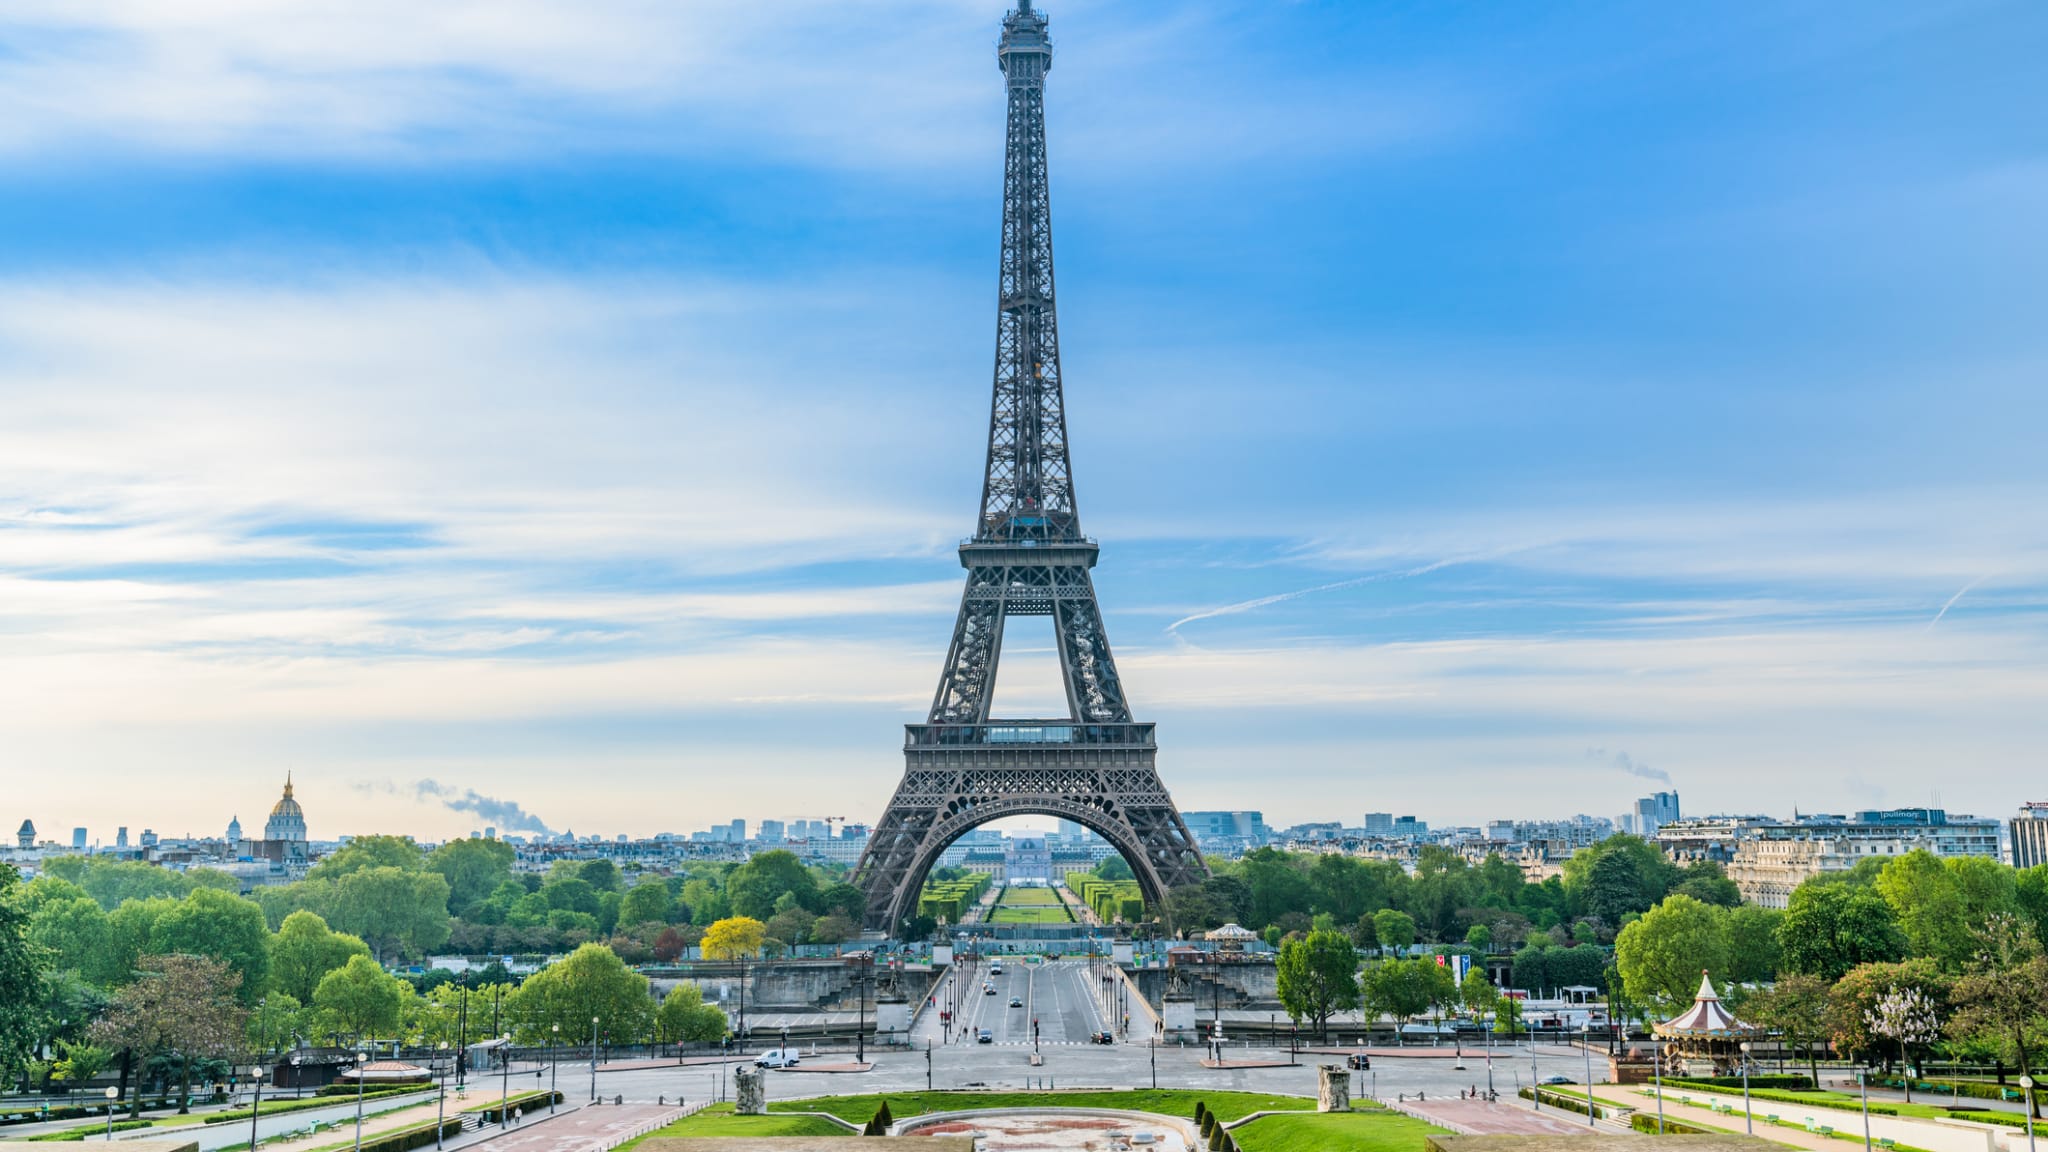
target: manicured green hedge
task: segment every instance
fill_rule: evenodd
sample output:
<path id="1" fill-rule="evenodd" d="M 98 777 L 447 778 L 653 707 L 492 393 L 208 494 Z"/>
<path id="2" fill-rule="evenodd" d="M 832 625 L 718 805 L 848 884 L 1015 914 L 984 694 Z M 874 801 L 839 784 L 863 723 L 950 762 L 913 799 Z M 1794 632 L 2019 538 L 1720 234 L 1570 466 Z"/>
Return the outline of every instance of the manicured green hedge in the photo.
<path id="1" fill-rule="evenodd" d="M 1662 1122 L 1662 1135 L 1699 1135 L 1718 1134 L 1714 1130 L 1665 1118 Z M 1659 1118 L 1654 1114 L 1637 1112 L 1631 1115 L 1631 1126 L 1637 1131 L 1652 1134 L 1659 1134 Z"/>
<path id="2" fill-rule="evenodd" d="M 1956 1095 L 1977 1099 L 1999 1100 L 2018 1102 L 2023 1099 L 2024 1093 L 2019 1087 L 1972 1081 L 1938 1080 L 1914 1080 L 1913 1085 L 1916 1091 Z M 1902 1078 L 1895 1077 L 1874 1079 L 1873 1083 L 1894 1089 L 1903 1090 L 1905 1082 Z"/>
<path id="3" fill-rule="evenodd" d="M 1806 1075 L 1775 1074 L 1771 1075 L 1751 1075 L 1747 1083 L 1753 1093 L 1759 1090 L 1769 1089 L 1806 1091 L 1814 1088 L 1812 1080 Z M 1740 1076 L 1706 1078 L 1679 1078 L 1667 1077 L 1662 1081 L 1668 1086 L 1678 1086 L 1705 1089 L 1741 1089 L 1745 1083 Z"/>
<path id="4" fill-rule="evenodd" d="M 552 1102 L 558 1104 L 565 1098 L 560 1092 L 541 1091 L 512 1096 L 503 1106 L 515 1112 L 529 1111 Z M 467 1113 L 483 1115 L 490 1123 L 500 1123 L 500 1103 L 493 1102 L 482 1106 L 466 1109 Z"/>
<path id="5" fill-rule="evenodd" d="M 262 1116 L 281 1115 L 305 1109 L 334 1107 L 337 1101 L 332 1095 L 305 1099 L 279 1098 L 273 1102 L 265 1100 L 260 1109 Z M 204 1124 L 213 1124 L 248 1120 L 252 1114 L 251 1108 L 243 1107 L 206 1115 Z M 363 1098 L 367 1103 L 381 1098 L 416 1093 L 432 1086 L 413 1087 L 365 1091 Z M 353 1099 L 353 1092 L 348 1095 Z"/>
<path id="6" fill-rule="evenodd" d="M 452 1136 L 460 1133 L 461 1121 L 457 1118 L 365 1137 L 361 1146 L 364 1152 L 404 1152 L 434 1144 L 437 1138 L 437 1128 L 442 1136 Z"/>
<path id="7" fill-rule="evenodd" d="M 95 1137 L 104 1139 L 108 1131 L 105 1125 L 85 1125 L 60 1132 L 45 1133 L 24 1138 L 30 1141 L 83 1141 Z M 117 1132 L 129 1131 L 153 1126 L 153 1122 L 148 1120 L 135 1120 L 133 1121 L 118 1121 L 112 1125 L 112 1131 Z"/>

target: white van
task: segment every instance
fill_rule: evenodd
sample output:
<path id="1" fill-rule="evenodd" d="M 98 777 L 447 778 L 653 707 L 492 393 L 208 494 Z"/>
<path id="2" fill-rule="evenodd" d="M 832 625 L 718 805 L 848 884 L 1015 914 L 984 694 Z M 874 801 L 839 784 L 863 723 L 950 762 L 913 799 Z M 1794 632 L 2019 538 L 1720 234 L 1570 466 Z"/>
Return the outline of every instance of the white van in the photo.
<path id="1" fill-rule="evenodd" d="M 800 1051 L 795 1048 L 776 1048 L 768 1050 L 754 1060 L 755 1067 L 766 1068 L 785 1068 L 796 1067 L 800 1062 Z"/>

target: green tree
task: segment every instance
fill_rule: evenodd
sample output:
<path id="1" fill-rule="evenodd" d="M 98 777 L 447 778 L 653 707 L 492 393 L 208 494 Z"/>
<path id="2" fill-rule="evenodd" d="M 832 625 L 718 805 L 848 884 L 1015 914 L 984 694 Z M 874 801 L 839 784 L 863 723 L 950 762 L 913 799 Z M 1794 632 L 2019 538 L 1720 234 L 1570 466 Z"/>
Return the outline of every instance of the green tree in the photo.
<path id="1" fill-rule="evenodd" d="M 1699 860 L 1688 865 L 1679 880 L 1670 889 L 1670 893 L 1682 893 L 1709 905 L 1732 908 L 1743 904 L 1739 888 L 1727 876 L 1721 863 L 1709 860 Z"/>
<path id="2" fill-rule="evenodd" d="M 792 894 L 798 904 L 808 909 L 817 902 L 818 892 L 816 881 L 807 867 L 791 852 L 778 849 L 757 854 L 731 872 L 726 879 L 725 889 L 733 912 L 762 921 L 775 914 L 776 900 L 786 893 Z"/>
<path id="3" fill-rule="evenodd" d="M 1813 975 L 1832 984 L 1860 965 L 1899 961 L 1906 953 L 1906 939 L 1889 904 L 1873 891 L 1856 885 L 1808 882 L 1793 890 L 1787 912 L 1777 931 L 1784 969 Z"/>
<path id="4" fill-rule="evenodd" d="M 20 886 L 18 875 L 11 866 L 0 864 L 0 1074 L 12 1074 L 32 1056 L 44 1026 L 38 1009 L 44 978 L 44 953 L 31 941 L 29 916 L 17 906 L 13 896 Z"/>
<path id="5" fill-rule="evenodd" d="M 656 1013 L 655 1026 L 658 1041 L 665 1043 L 713 1043 L 722 1039 L 728 1032 L 728 1023 L 725 1013 L 717 1006 L 704 1003 L 700 987 L 686 983 L 677 986 L 665 997 Z"/>
<path id="6" fill-rule="evenodd" d="M 149 954 L 156 921 L 178 905 L 178 900 L 167 897 L 150 897 L 127 901 L 115 908 L 108 916 L 108 955 L 105 962 L 108 971 L 116 974 L 112 984 L 126 983 L 140 969 L 144 957 Z"/>
<path id="7" fill-rule="evenodd" d="M 193 1061 L 235 1053 L 245 1033 L 246 1011 L 239 1002 L 239 976 L 226 963 L 208 956 L 170 955 L 149 958 L 140 974 L 117 993 L 106 1016 L 93 1029 L 94 1042 L 131 1053 L 135 1067 L 144 1067 L 157 1058 L 176 1053 L 182 1083 L 188 1088 Z M 142 1077 L 137 1076 L 130 1116 L 140 1116 Z"/>
<path id="8" fill-rule="evenodd" d="M 1920 957 L 1894 964 L 1878 963 L 1863 964 L 1845 974 L 1832 988 L 1827 1019 L 1830 1035 L 1838 1053 L 1854 1057 L 1888 1058 L 1890 1053 L 1884 1038 L 1872 1030 L 1869 1023 L 1881 1000 L 1902 988 L 1919 992 L 1940 1014 L 1949 1000 L 1950 980 L 1931 958 Z"/>
<path id="9" fill-rule="evenodd" d="M 1675 893 L 1622 929 L 1615 943 L 1615 961 L 1628 997 L 1638 1002 L 1656 1004 L 1672 1009 L 1691 1001 L 1698 987 L 1700 970 L 1725 969 L 1728 944 L 1717 909 L 1688 896 Z"/>
<path id="10" fill-rule="evenodd" d="M 1414 921 L 1407 913 L 1392 909 L 1383 909 L 1373 914 L 1374 934 L 1380 948 L 1401 954 L 1417 942 L 1417 927 Z"/>
<path id="11" fill-rule="evenodd" d="M 39 947 L 46 951 L 52 969 L 75 971 L 92 984 L 108 988 L 126 977 L 126 970 L 115 970 L 109 963 L 114 954 L 110 948 L 110 918 L 97 902 L 81 894 L 76 896 L 48 901 L 35 908 L 31 915 L 30 938 Z"/>
<path id="12" fill-rule="evenodd" d="M 363 1041 L 396 1034 L 405 1002 L 412 990 L 406 982 L 388 974 L 368 956 L 359 953 L 351 956 L 343 966 L 327 973 L 320 981 L 313 995 L 312 1004 L 326 1029 L 342 1033 L 354 1040 Z"/>
<path id="13" fill-rule="evenodd" d="M 322 918 L 312 912 L 300 910 L 286 917 L 272 944 L 272 987 L 302 1004 L 311 1003 L 320 984 L 327 974 L 342 967 L 355 955 L 370 956 L 369 947 L 360 939 L 351 935 L 333 932 Z"/>
<path id="14" fill-rule="evenodd" d="M 1913 955 L 1930 957 L 1945 968 L 1958 968 L 1970 945 L 1964 897 L 1953 873 L 1932 853 L 1922 848 L 1889 861 L 1877 879 L 1876 889 L 1896 915 Z"/>
<path id="15" fill-rule="evenodd" d="M 1457 1003 L 1460 990 L 1448 966 L 1437 963 L 1434 957 L 1423 956 L 1409 959 L 1386 960 L 1365 967 L 1360 976 L 1361 997 L 1369 1018 L 1385 1015 L 1393 1017 L 1397 1026 L 1414 1016 Z"/>
<path id="16" fill-rule="evenodd" d="M 1828 983 L 1818 977 L 1801 973 L 1790 973 L 1779 978 L 1774 985 L 1751 996 L 1744 1006 L 1744 1013 L 1752 1022 L 1777 1034 L 1781 1042 L 1800 1050 L 1809 1065 L 1809 1074 L 1815 1086 L 1820 1083 L 1817 1067 L 1816 1046 L 1829 1037 L 1826 1018 L 1830 1003 Z"/>
<path id="17" fill-rule="evenodd" d="M 1282 945 L 1277 962 L 1278 997 L 1293 1021 L 1312 1020 L 1321 1038 L 1327 1039 L 1327 1020 L 1333 1014 L 1359 1005 L 1358 961 L 1354 947 L 1347 935 L 1333 930 L 1315 930 L 1305 938 L 1289 940 Z"/>
<path id="18" fill-rule="evenodd" d="M 650 923 L 667 923 L 671 919 L 673 902 L 666 884 L 658 880 L 642 881 L 627 890 L 621 903 L 618 919 L 621 924 L 635 925 Z"/>
<path id="19" fill-rule="evenodd" d="M 425 857 L 419 846 L 409 837 L 389 835 L 367 835 L 353 838 L 339 850 L 324 858 L 308 872 L 308 880 L 338 880 L 353 873 L 369 869 L 390 868 L 411 872 L 420 871 L 425 865 Z"/>
<path id="20" fill-rule="evenodd" d="M 600 1032 L 615 1042 L 636 1043 L 648 1035 L 653 1025 L 654 1007 L 647 978 L 632 971 L 608 947 L 592 943 L 583 945 L 566 958 L 527 978 L 506 1002 L 506 1013 L 514 1025 L 514 1034 L 522 1043 L 544 1043 L 554 1034 L 551 1027 L 559 1025 L 561 1037 L 587 1038 L 593 1017 L 598 1018 Z"/>
<path id="21" fill-rule="evenodd" d="M 1459 988 L 1461 1000 L 1464 1006 L 1475 1018 L 1482 1019 L 1494 1016 L 1498 1011 L 1502 998 L 1498 989 L 1487 977 L 1483 969 L 1475 965 L 1468 973 Z"/>
<path id="22" fill-rule="evenodd" d="M 541 894 L 552 909 L 575 912 L 596 917 L 600 908 L 598 892 L 593 886 L 579 877 L 570 876 L 559 879 L 553 879 L 542 888 Z"/>
<path id="23" fill-rule="evenodd" d="M 1763 983 L 1775 978 L 1783 961 L 1778 931 L 1786 914 L 1781 910 L 1745 904 L 1718 910 L 1727 944 L 1726 960 L 1726 979 L 1740 983 Z"/>
<path id="24" fill-rule="evenodd" d="M 349 871 L 336 882 L 333 912 L 326 920 L 335 928 L 362 938 L 380 959 L 403 955 L 422 955 L 447 941 L 451 922 L 447 912 L 448 882 L 437 872 L 408 871 L 392 866 L 369 866 Z M 410 845 L 410 840 L 388 837 L 368 838 Z"/>
<path id="25" fill-rule="evenodd" d="M 1563 865 L 1562 885 L 1574 909 L 1599 918 L 1611 929 L 1616 928 L 1627 913 L 1645 911 L 1664 897 L 1671 885 L 1679 881 L 1680 871 L 1657 846 L 1635 835 L 1617 834 L 1576 852 Z M 1606 863 L 1619 856 L 1620 862 Z"/>
<path id="26" fill-rule="evenodd" d="M 515 853 L 511 845 L 498 839 L 470 838 L 446 842 L 425 857 L 425 867 L 442 875 L 449 885 L 448 910 L 452 916 L 465 917 L 510 879 Z"/>
<path id="27" fill-rule="evenodd" d="M 268 983 L 270 933 L 261 909 L 252 902 L 214 888 L 197 888 L 157 917 L 151 927 L 148 951 L 160 955 L 181 954 L 207 956 L 224 961 L 237 975 L 239 992 L 245 1004 L 257 999 Z"/>
<path id="28" fill-rule="evenodd" d="M 290 1049 L 294 1044 L 294 1034 L 305 1031 L 307 1013 L 303 1001 L 283 991 L 273 991 L 262 998 L 246 1019 L 246 1033 L 251 1049 L 258 1055 Z"/>
<path id="29" fill-rule="evenodd" d="M 1953 990 L 1954 1013 L 1948 1022 L 1948 1033 L 1958 1041 L 1979 1043 L 1994 1050 L 2002 1063 L 2017 1066 L 2025 1077 L 2033 1074 L 2032 1059 L 2048 1029 L 2048 960 L 2038 939 L 2016 915 L 1994 915 L 1976 934 L 1978 950 Z M 2037 1101 L 2029 1105 L 2039 1115 Z"/>
<path id="30" fill-rule="evenodd" d="M 1467 861 L 1447 847 L 1431 844 L 1419 849 L 1414 875 L 1407 887 L 1404 905 L 1425 940 L 1439 943 L 1455 938 L 1459 924 L 1459 911 L 1476 903 L 1481 888 L 1478 878 Z"/>

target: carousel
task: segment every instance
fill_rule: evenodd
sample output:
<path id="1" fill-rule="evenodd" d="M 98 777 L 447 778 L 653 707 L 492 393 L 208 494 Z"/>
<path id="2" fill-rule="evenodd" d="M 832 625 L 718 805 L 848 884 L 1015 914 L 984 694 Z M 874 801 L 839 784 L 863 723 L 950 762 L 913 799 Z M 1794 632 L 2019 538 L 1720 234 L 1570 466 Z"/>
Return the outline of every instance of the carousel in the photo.
<path id="1" fill-rule="evenodd" d="M 1664 1074 L 1700 1078 L 1738 1074 L 1741 1065 L 1743 1044 L 1763 1032 L 1737 1019 L 1724 1007 L 1705 970 L 1693 1006 L 1673 1019 L 1652 1025 L 1659 1042 L 1659 1055 Z"/>

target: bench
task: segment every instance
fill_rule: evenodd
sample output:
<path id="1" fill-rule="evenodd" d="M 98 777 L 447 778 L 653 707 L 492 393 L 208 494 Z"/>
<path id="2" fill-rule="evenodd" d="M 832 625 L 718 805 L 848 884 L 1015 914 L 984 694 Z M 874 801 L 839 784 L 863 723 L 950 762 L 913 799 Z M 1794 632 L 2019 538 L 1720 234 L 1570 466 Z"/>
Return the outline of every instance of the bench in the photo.
<path id="1" fill-rule="evenodd" d="M 1878 1139 L 1878 1144 L 1885 1149 L 1893 1149 L 1895 1146 L 1895 1139 L 1886 1137 Z"/>

